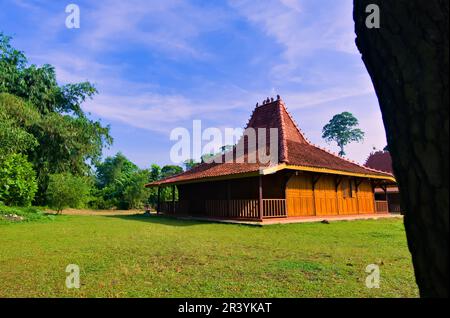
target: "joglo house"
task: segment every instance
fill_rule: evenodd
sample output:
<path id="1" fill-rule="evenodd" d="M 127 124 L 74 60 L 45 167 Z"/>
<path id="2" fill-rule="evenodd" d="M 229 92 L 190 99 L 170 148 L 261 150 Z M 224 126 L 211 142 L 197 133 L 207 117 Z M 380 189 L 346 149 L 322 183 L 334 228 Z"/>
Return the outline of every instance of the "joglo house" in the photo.
<path id="1" fill-rule="evenodd" d="M 387 201 L 375 200 L 375 190 L 381 188 L 385 189 L 396 184 L 394 176 L 390 173 L 366 167 L 338 156 L 309 142 L 301 131 L 288 111 L 283 101 L 279 97 L 275 100 L 268 100 L 255 108 L 246 128 L 252 128 L 256 131 L 278 129 L 277 140 L 278 151 L 277 162 L 266 162 L 246 160 L 252 156 L 252 148 L 247 146 L 248 141 L 245 134 L 237 144 L 244 143 L 243 159 L 239 160 L 205 163 L 199 164 L 187 171 L 146 185 L 146 187 L 158 187 L 158 194 L 162 187 L 172 187 L 172 201 L 161 202 L 158 195 L 157 212 L 167 215 L 211 218 L 261 221 L 273 218 L 290 218 L 388 213 Z M 234 160 L 238 154 L 235 145 L 230 151 Z M 270 140 L 267 136 L 265 148 L 270 149 Z"/>

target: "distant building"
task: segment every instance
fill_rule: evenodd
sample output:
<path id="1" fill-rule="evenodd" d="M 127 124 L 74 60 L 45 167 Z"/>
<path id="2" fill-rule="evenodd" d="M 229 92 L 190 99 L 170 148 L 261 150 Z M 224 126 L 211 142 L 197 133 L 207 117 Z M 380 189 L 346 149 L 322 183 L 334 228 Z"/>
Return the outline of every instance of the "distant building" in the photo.
<path id="1" fill-rule="evenodd" d="M 375 199 L 380 201 L 384 200 L 388 202 L 389 212 L 396 213 L 401 213 L 400 204 L 400 197 L 399 190 L 397 186 L 387 186 L 389 187 L 377 188 L 375 190 Z M 370 155 L 366 161 L 365 166 L 374 169 L 387 172 L 393 174 L 392 159 L 389 151 L 377 151 L 370 154 Z"/>

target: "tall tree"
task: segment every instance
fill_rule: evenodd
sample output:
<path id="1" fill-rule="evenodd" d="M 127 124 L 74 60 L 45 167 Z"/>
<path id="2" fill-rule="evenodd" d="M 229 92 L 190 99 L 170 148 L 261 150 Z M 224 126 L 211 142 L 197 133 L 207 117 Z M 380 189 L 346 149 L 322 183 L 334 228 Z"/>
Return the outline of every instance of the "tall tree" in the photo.
<path id="1" fill-rule="evenodd" d="M 351 113 L 347 112 L 343 112 L 336 115 L 323 127 L 323 131 L 322 138 L 329 142 L 333 141 L 336 142 L 340 149 L 339 156 L 345 156 L 344 147 L 348 144 L 353 141 L 358 142 L 362 141 L 364 137 L 364 132 L 360 129 L 355 127 L 359 124 L 357 119 Z"/>
<path id="2" fill-rule="evenodd" d="M 400 189 L 402 209 L 405 213 L 404 221 L 409 248 L 411 252 L 417 283 L 422 297 L 449 297 L 449 291 L 449 140 L 449 0 L 414 1 L 406 0 L 387 1 L 377 0 L 354 0 L 354 18 L 357 37 L 356 42 L 373 83 L 380 105 L 387 137 L 388 145 L 393 161 L 393 167 Z M 380 28 L 368 28 L 377 17 L 377 9 L 374 4 L 379 8 Z"/>
<path id="3" fill-rule="evenodd" d="M 14 48 L 11 44 L 11 38 L 0 33 L 0 94 L 5 93 L 14 95 L 38 112 L 39 118 L 29 126 L 24 120 L 26 112 L 13 114 L 18 121 L 18 127 L 24 128 L 27 135 L 21 134 L 20 138 L 24 139 L 32 135 L 37 143 L 34 147 L 28 147 L 27 155 L 36 170 L 39 188 L 37 198 L 37 204 L 45 204 L 45 194 L 49 174 L 68 172 L 77 175 L 85 175 L 89 173 L 91 165 L 96 163 L 100 158 L 104 147 L 112 144 L 112 139 L 109 133 L 109 127 L 104 127 L 97 121 L 90 120 L 82 110 L 81 105 L 87 98 L 91 98 L 97 91 L 93 85 L 87 82 L 63 85 L 58 85 L 54 68 L 49 65 L 38 66 L 29 64 L 24 53 Z M 3 98 L 3 107 L 8 106 L 9 111 L 21 103 L 10 98 Z M 4 119 L 0 125 L 5 126 L 10 125 L 11 115 L 9 119 Z M 7 140 L 4 132 L 2 138 Z M 11 134 L 8 138 L 12 141 Z"/>

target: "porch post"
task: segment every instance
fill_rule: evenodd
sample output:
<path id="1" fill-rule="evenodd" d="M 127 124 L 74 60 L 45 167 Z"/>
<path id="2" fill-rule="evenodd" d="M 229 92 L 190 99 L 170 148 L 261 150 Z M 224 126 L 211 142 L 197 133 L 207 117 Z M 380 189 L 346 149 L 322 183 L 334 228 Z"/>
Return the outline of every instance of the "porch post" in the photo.
<path id="1" fill-rule="evenodd" d="M 312 177 L 312 182 L 313 200 L 313 205 L 314 215 L 317 215 L 316 198 L 315 192 L 316 184 L 319 180 L 321 176 L 322 175 L 317 175 L 313 174 Z"/>
<path id="2" fill-rule="evenodd" d="M 175 185 L 172 185 L 172 213 L 175 214 Z"/>
<path id="3" fill-rule="evenodd" d="M 231 196 L 231 185 L 230 180 L 227 180 L 227 185 L 226 183 L 227 189 L 227 208 L 226 206 L 227 212 L 226 210 L 227 218 L 230 214 L 231 216 L 231 210 L 230 212 L 231 206 L 230 202 Z"/>
<path id="4" fill-rule="evenodd" d="M 359 214 L 361 213 L 360 209 L 359 192 L 359 187 L 361 183 L 360 181 L 358 184 L 358 180 L 356 178 L 354 179 L 355 185 L 356 198 L 357 204 L 357 213 Z"/>
<path id="5" fill-rule="evenodd" d="M 258 204 L 259 220 L 262 221 L 263 219 L 263 194 L 262 179 L 262 175 L 259 175 L 259 199 Z"/>
<path id="6" fill-rule="evenodd" d="M 158 186 L 157 191 L 157 215 L 159 215 L 160 211 L 160 201 L 161 191 L 161 187 Z"/>

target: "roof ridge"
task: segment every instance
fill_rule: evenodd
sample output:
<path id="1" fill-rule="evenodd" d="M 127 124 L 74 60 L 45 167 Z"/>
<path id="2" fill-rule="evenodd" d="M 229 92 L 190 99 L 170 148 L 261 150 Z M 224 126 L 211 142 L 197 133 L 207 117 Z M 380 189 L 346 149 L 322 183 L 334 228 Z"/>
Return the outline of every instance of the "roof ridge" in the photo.
<path id="1" fill-rule="evenodd" d="M 287 145 L 285 128 L 286 128 L 285 120 L 284 120 L 282 112 L 282 107 L 284 107 L 282 100 L 281 99 L 276 101 L 279 103 L 277 104 L 281 107 L 278 107 L 278 111 L 280 130 L 280 135 L 279 140 L 281 140 L 281 142 L 279 146 L 280 155 L 279 160 L 279 162 L 284 162 L 288 163 L 289 162 L 288 155 L 288 149 Z"/>
<path id="2" fill-rule="evenodd" d="M 310 141 L 308 140 L 303 132 L 294 118 L 289 111 L 283 100 L 280 99 L 280 103 L 284 108 L 284 109 L 288 116 L 290 118 L 298 132 L 305 141 L 310 144 Z"/>

